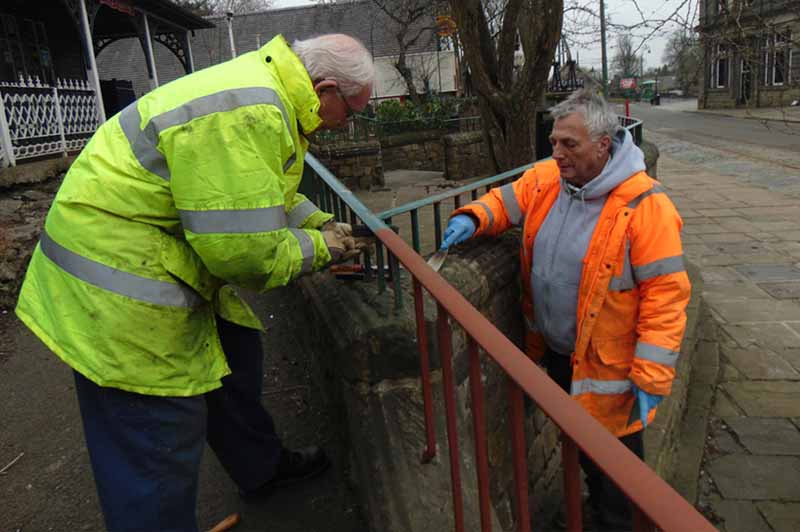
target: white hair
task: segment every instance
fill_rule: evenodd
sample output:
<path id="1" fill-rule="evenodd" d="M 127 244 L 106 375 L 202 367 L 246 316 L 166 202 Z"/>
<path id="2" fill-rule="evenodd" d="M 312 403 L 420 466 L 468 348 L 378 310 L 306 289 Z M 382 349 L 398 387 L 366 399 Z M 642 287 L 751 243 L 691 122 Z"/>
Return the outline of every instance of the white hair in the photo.
<path id="1" fill-rule="evenodd" d="M 299 57 L 314 82 L 325 79 L 332 79 L 336 80 L 341 91 L 345 96 L 354 96 L 373 83 L 374 77 L 374 67 L 371 55 L 361 42 L 347 35 L 341 34 L 328 34 L 304 40 L 296 40 L 292 45 L 292 49 Z"/>
<path id="2" fill-rule="evenodd" d="M 586 127 L 592 140 L 596 141 L 606 135 L 613 137 L 620 128 L 617 116 L 603 97 L 589 89 L 581 89 L 574 92 L 565 100 L 549 109 L 550 115 L 556 120 L 575 113 L 582 113 Z"/>

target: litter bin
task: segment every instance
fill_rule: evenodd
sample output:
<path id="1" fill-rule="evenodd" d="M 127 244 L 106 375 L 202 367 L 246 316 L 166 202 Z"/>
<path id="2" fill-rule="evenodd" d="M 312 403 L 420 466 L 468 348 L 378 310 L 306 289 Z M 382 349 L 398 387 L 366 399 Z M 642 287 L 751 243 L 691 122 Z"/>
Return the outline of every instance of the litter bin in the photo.
<path id="1" fill-rule="evenodd" d="M 136 97 L 131 80 L 113 79 L 109 80 L 100 80 L 101 92 L 103 99 L 105 114 L 109 118 L 126 107 L 129 104 L 136 100 Z"/>
<path id="2" fill-rule="evenodd" d="M 650 101 L 651 105 L 655 105 L 656 106 L 660 105 L 660 94 L 655 94 L 651 99 Z"/>

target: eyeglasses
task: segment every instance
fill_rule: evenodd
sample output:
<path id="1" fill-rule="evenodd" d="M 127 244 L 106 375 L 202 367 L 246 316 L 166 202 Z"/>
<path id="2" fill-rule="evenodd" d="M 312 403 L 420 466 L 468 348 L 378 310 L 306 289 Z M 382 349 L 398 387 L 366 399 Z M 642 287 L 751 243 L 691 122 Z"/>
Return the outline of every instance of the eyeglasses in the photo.
<path id="1" fill-rule="evenodd" d="M 356 111 L 353 110 L 349 103 L 347 99 L 341 91 L 337 85 L 336 89 L 337 93 L 344 103 L 346 107 L 346 117 L 349 118 L 356 114 Z"/>

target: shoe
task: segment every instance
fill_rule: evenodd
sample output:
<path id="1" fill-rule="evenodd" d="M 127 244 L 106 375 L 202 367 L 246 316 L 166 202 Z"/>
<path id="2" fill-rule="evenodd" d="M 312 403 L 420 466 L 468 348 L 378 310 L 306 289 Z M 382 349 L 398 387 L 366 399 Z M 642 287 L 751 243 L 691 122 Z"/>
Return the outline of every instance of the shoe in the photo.
<path id="1" fill-rule="evenodd" d="M 240 496 L 244 499 L 250 499 L 262 497 L 269 494 L 276 489 L 289 486 L 318 476 L 330 467 L 331 463 L 324 450 L 317 446 L 310 446 L 294 450 L 282 449 L 280 458 L 276 468 L 275 474 L 270 480 L 253 490 L 248 491 L 240 490 Z"/>

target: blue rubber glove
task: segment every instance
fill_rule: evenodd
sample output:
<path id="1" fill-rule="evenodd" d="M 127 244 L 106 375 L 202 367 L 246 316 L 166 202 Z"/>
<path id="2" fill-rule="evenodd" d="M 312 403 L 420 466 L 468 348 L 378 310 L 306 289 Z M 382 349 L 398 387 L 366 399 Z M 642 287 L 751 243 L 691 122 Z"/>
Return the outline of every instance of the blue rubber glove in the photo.
<path id="1" fill-rule="evenodd" d="M 658 405 L 664 398 L 664 396 L 660 395 L 651 394 L 640 389 L 634 384 L 632 389 L 639 405 L 639 415 L 644 427 L 647 427 L 647 417 L 650 410 Z"/>
<path id="2" fill-rule="evenodd" d="M 474 234 L 476 227 L 472 218 L 469 215 L 461 214 L 455 216 L 449 220 L 440 249 L 443 250 L 447 249 L 452 245 L 460 243 L 467 240 Z"/>

